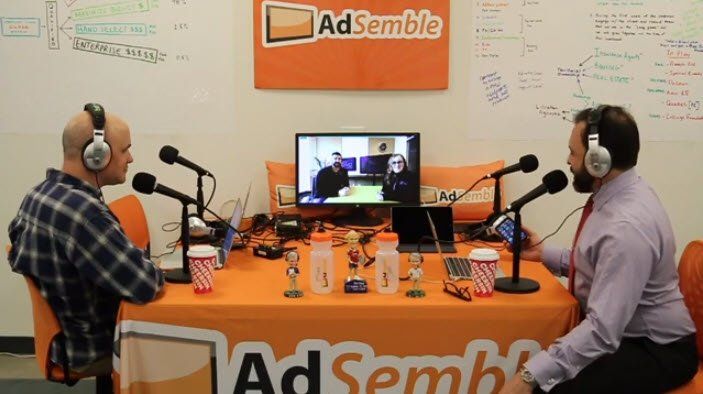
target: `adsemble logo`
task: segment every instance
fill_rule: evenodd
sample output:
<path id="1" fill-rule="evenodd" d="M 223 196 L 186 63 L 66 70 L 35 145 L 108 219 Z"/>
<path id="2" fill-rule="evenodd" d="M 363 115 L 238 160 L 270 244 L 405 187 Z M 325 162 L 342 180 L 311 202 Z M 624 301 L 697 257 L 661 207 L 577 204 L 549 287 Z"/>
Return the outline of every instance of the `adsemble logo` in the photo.
<path id="1" fill-rule="evenodd" d="M 440 38 L 442 34 L 443 22 L 442 18 L 433 14 L 427 9 L 406 9 L 399 15 L 375 15 L 367 10 L 344 9 L 338 16 L 329 10 L 318 10 L 315 6 L 275 1 L 263 1 L 262 6 L 262 43 L 264 47 L 273 47 L 311 43 L 321 39 L 424 39 L 435 40 Z"/>

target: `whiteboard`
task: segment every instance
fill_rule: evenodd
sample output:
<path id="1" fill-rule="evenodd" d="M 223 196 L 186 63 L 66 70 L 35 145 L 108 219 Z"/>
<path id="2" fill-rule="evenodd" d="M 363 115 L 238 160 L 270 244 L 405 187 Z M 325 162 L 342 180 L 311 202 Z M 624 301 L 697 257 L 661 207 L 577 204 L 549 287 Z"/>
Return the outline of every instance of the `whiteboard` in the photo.
<path id="1" fill-rule="evenodd" d="M 199 131 L 226 131 L 234 128 L 233 104 L 235 49 L 233 43 L 235 6 L 233 1 L 157 0 L 66 0 L 48 1 L 2 0 L 0 4 L 0 92 L 0 133 L 39 133 L 56 132 L 71 115 L 80 111 L 84 103 L 94 101 L 103 104 L 107 111 L 124 115 L 135 131 L 151 133 L 189 133 Z"/>
<path id="2" fill-rule="evenodd" d="M 573 115 L 582 109 L 602 104 L 620 105 L 629 109 L 637 120 L 641 138 L 648 140 L 701 140 L 703 135 L 703 0 L 620 1 L 570 0 L 520 0 L 516 1 L 472 1 L 470 78 L 468 112 L 473 136 L 488 138 L 547 139 L 562 139 L 572 126 Z"/>

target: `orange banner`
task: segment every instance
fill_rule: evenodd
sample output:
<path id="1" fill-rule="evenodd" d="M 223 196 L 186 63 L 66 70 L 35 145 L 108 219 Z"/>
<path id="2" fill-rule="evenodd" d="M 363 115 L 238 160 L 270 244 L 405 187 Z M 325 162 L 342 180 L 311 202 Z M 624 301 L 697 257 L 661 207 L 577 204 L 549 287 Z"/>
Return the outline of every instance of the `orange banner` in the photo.
<path id="1" fill-rule="evenodd" d="M 286 1 L 254 0 L 255 88 L 308 89 L 362 89 L 375 90 L 446 89 L 448 85 L 449 31 L 449 0 L 296 0 Z"/>

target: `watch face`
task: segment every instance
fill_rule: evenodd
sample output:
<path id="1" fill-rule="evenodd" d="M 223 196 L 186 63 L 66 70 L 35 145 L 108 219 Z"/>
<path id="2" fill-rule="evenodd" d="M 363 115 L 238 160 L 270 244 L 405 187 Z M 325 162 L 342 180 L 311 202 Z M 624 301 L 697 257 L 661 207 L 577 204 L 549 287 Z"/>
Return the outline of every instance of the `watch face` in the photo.
<path id="1" fill-rule="evenodd" d="M 520 370 L 519 372 L 522 380 L 527 383 L 531 384 L 535 383 L 535 379 L 534 377 L 529 370 L 527 370 L 523 365 Z"/>

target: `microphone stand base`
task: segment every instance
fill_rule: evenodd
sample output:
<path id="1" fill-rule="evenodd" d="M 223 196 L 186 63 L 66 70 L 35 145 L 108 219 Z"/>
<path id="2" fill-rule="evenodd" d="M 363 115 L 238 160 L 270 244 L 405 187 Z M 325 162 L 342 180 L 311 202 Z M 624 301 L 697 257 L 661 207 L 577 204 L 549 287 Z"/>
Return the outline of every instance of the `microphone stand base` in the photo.
<path id="1" fill-rule="evenodd" d="M 166 281 L 170 283 L 191 283 L 192 281 L 191 276 L 189 272 L 185 272 L 184 270 L 179 268 L 180 269 L 176 269 L 170 270 L 165 272 L 164 276 Z"/>
<path id="2" fill-rule="evenodd" d="M 496 279 L 494 289 L 501 292 L 508 293 L 518 293 L 522 294 L 535 292 L 539 290 L 540 286 L 538 282 L 527 278 L 518 278 L 518 282 L 513 282 L 513 277 L 505 277 Z"/>

